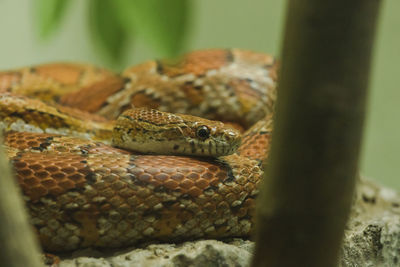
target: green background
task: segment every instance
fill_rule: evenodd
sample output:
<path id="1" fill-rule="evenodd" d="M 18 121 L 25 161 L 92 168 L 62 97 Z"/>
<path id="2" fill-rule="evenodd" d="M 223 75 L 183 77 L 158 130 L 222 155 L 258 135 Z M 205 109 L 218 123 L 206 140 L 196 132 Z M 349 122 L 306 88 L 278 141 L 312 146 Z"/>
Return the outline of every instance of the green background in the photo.
<path id="1" fill-rule="evenodd" d="M 400 0 L 388 0 L 383 2 L 374 56 L 366 127 L 361 166 L 361 174 L 400 190 L 400 182 L 397 178 L 400 167 L 398 156 L 400 152 L 400 107 L 400 92 L 398 88 L 400 81 L 400 12 Z M 0 69 L 7 69 L 46 62 L 59 61 L 89 62 L 103 66 L 107 65 L 92 44 L 87 23 L 87 6 L 83 0 L 73 0 L 60 28 L 53 38 L 44 42 L 37 37 L 32 8 L 34 0 L 0 0 Z M 269 1 L 255 0 L 250 1 L 236 0 L 192 0 L 193 7 L 186 45 L 186 50 L 206 48 L 224 48 L 229 47 L 244 48 L 279 55 L 285 7 L 282 0 Z M 118 69 L 149 59 L 157 58 L 159 55 L 148 47 L 144 42 L 139 39 L 129 49 L 124 65 Z"/>

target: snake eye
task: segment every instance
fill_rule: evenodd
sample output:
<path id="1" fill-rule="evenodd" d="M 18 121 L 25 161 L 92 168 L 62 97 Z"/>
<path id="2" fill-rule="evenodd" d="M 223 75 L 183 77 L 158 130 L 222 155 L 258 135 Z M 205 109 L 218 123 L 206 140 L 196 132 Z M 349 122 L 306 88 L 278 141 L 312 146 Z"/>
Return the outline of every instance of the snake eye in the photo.
<path id="1" fill-rule="evenodd" d="M 210 131 L 208 127 L 206 126 L 200 126 L 199 128 L 198 126 L 196 133 L 199 138 L 205 140 L 203 139 L 207 139 L 210 135 Z"/>

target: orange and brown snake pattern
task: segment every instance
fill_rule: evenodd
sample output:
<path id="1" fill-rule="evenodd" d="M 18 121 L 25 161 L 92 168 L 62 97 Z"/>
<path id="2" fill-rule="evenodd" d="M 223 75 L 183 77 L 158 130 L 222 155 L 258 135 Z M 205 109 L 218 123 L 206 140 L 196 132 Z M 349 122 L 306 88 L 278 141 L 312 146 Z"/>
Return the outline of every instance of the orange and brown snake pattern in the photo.
<path id="1" fill-rule="evenodd" d="M 255 199 L 262 174 L 260 161 L 266 158 L 271 135 L 271 116 L 276 96 L 276 64 L 272 56 L 237 49 L 193 51 L 176 62 L 151 61 L 129 68 L 118 74 L 89 65 L 58 63 L 0 72 L 0 127 L 4 133 L 6 151 L 24 195 L 31 219 L 44 249 L 48 251 L 66 251 L 89 247 L 120 247 L 132 245 L 145 241 L 174 241 L 201 238 L 217 238 L 249 235 L 252 231 Z M 209 157 L 169 155 L 147 155 L 110 146 L 116 118 L 131 107 L 140 108 L 145 107 L 159 110 L 192 115 L 214 120 L 221 120 L 242 129 L 247 129 L 235 154 L 215 158 Z M 190 150 L 215 152 L 219 149 L 194 147 L 193 141 Z M 233 149 L 226 149 L 227 154 L 233 153 Z"/>

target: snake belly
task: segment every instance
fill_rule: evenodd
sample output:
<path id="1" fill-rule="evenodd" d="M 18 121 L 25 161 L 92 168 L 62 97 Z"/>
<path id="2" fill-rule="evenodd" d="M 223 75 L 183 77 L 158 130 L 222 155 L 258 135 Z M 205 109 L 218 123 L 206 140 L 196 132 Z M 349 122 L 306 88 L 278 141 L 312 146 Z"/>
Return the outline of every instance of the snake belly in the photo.
<path id="1" fill-rule="evenodd" d="M 255 200 L 258 185 L 262 176 L 261 161 L 266 158 L 271 134 L 271 115 L 275 98 L 276 64 L 271 56 L 237 49 L 233 50 L 209 50 L 192 52 L 176 63 L 150 61 L 127 69 L 119 75 L 89 65 L 51 64 L 0 73 L 0 126 L 5 132 L 5 143 L 7 154 L 15 170 L 17 180 L 22 189 L 32 222 L 36 229 L 43 248 L 47 251 L 67 251 L 88 247 L 123 247 L 146 241 L 176 241 L 200 238 L 218 238 L 249 235 L 252 231 Z M 108 145 L 113 119 L 132 105 L 139 107 L 145 106 L 165 111 L 172 111 L 228 121 L 248 128 L 237 153 L 215 159 L 195 157 L 151 155 L 142 155 L 112 147 Z"/>

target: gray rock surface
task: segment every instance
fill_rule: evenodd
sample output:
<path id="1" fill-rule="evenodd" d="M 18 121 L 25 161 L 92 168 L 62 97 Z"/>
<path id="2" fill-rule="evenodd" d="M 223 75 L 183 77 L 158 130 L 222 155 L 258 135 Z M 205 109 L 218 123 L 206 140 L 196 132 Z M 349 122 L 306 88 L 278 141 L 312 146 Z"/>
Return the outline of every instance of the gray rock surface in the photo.
<path id="1" fill-rule="evenodd" d="M 350 221 L 349 221 L 342 249 L 341 266 L 400 266 L 400 195 L 396 192 L 387 188 L 379 186 L 367 180 L 361 180 L 358 187 L 356 199 L 353 207 Z"/>
<path id="2" fill-rule="evenodd" d="M 345 236 L 341 252 L 340 266 L 400 266 L 400 195 L 394 191 L 377 185 L 367 180 L 361 180 L 358 185 L 351 216 Z M 248 266 L 252 255 L 253 242 L 240 239 L 232 239 L 228 241 L 204 240 L 174 244 L 156 244 L 144 245 L 140 248 L 134 248 L 105 256 L 93 250 L 80 251 L 73 254 L 71 258 L 62 260 L 60 267 L 73 267 L 78 266 L 82 267 L 99 266 L 115 267 L 134 266 L 172 266 L 176 267 L 191 266 Z"/>

